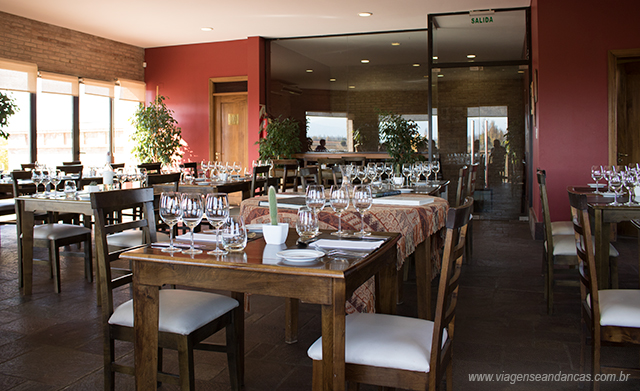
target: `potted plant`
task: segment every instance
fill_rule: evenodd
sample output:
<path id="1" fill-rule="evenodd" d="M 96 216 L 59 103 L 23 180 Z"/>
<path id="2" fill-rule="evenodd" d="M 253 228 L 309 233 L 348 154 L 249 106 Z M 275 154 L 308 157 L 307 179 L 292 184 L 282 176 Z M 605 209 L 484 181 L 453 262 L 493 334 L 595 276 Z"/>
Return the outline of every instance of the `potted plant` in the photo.
<path id="1" fill-rule="evenodd" d="M 16 105 L 14 99 L 6 94 L 0 91 L 0 137 L 8 140 L 9 134 L 3 129 L 8 126 L 8 119 L 20 109 Z"/>
<path id="2" fill-rule="evenodd" d="M 263 235 L 266 243 L 278 245 L 282 244 L 286 241 L 288 234 L 288 223 L 278 223 L 277 210 L 276 189 L 272 186 L 270 186 L 268 192 L 270 219 L 270 224 L 263 225 Z"/>
<path id="3" fill-rule="evenodd" d="M 134 150 L 135 155 L 141 163 L 146 163 L 159 162 L 164 164 L 168 164 L 183 157 L 179 150 L 181 143 L 181 128 L 177 126 L 178 122 L 173 117 L 174 112 L 167 107 L 164 101 L 166 97 L 158 95 L 153 102 L 150 102 L 148 106 L 140 105 L 138 109 L 135 113 L 131 121 L 136 130 L 131 139 L 136 143 Z"/>
<path id="4" fill-rule="evenodd" d="M 276 119 L 270 120 L 266 130 L 267 135 L 256 142 L 259 146 L 259 154 L 261 160 L 274 159 L 288 159 L 301 150 L 301 145 L 299 136 L 300 130 L 298 122 L 291 118 L 283 118 L 279 117 Z"/>
<path id="5" fill-rule="evenodd" d="M 420 159 L 416 153 L 420 148 L 425 148 L 425 139 L 420 135 L 418 126 L 414 121 L 408 120 L 397 114 L 389 112 L 382 112 L 380 115 L 379 130 L 381 137 L 381 141 L 386 147 L 387 152 L 393 160 L 396 167 L 400 167 L 406 163 L 413 163 Z"/>

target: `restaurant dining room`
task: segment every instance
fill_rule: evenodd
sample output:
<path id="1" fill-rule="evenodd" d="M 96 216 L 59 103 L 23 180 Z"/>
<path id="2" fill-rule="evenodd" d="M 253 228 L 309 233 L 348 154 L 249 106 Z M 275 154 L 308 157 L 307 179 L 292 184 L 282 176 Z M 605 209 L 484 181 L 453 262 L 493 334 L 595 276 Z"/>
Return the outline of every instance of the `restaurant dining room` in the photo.
<path id="1" fill-rule="evenodd" d="M 571 0 L 461 0 L 447 3 L 432 1 L 327 3 L 325 7 L 282 0 L 267 3 L 251 0 L 225 5 L 206 2 L 112 1 L 104 5 L 75 1 L 0 2 L 0 390 L 244 390 L 248 391 L 331 390 L 640 390 L 640 37 L 635 33 L 640 4 L 630 0 L 605 5 Z"/>

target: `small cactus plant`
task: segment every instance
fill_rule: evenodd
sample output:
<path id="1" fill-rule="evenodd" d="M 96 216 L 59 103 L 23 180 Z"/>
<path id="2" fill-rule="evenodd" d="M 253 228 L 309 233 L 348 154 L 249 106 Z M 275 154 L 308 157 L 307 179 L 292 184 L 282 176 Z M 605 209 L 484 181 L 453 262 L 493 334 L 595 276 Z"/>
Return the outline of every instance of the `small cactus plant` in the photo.
<path id="1" fill-rule="evenodd" d="M 271 225 L 278 225 L 277 209 L 276 192 L 275 188 L 271 185 L 268 190 L 269 208 L 270 215 Z"/>

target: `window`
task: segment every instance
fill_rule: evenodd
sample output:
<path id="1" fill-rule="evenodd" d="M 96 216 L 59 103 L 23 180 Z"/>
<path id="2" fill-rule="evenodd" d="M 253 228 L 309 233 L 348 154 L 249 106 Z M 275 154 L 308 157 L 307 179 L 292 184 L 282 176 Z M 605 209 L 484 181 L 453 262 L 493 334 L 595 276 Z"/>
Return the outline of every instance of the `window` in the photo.
<path id="1" fill-rule="evenodd" d="M 352 151 L 354 148 L 349 146 L 348 140 L 351 140 L 350 134 L 350 122 L 347 117 L 347 113 L 332 113 L 306 112 L 307 124 L 307 137 L 312 139 L 313 142 L 310 147 L 310 151 L 316 151 L 320 146 L 320 140 L 325 140 L 325 145 L 326 151 L 335 152 L 341 152 Z"/>
<path id="2" fill-rule="evenodd" d="M 80 87 L 80 118 L 79 141 L 80 159 L 85 166 L 92 167 L 101 167 L 105 165 L 107 154 L 110 149 L 111 117 L 111 100 L 114 95 L 114 84 L 105 82 L 85 79 Z"/>
<path id="3" fill-rule="evenodd" d="M 0 168 L 9 171 L 21 168 L 20 164 L 30 162 L 30 114 L 31 110 L 30 93 L 26 92 L 16 91 L 0 90 L 0 91 L 13 98 L 18 110 L 14 115 L 9 118 L 9 123 L 8 127 L 4 129 L 10 135 L 7 140 L 0 138 Z"/>
<path id="4" fill-rule="evenodd" d="M 116 98 L 114 104 L 114 124 L 113 147 L 113 154 L 114 162 L 124 163 L 134 165 L 138 163 L 133 153 L 133 149 L 135 145 L 131 138 L 136 128 L 130 123 L 140 104 L 145 102 L 145 83 L 136 81 L 126 80 L 120 80 L 120 85 L 116 87 Z"/>

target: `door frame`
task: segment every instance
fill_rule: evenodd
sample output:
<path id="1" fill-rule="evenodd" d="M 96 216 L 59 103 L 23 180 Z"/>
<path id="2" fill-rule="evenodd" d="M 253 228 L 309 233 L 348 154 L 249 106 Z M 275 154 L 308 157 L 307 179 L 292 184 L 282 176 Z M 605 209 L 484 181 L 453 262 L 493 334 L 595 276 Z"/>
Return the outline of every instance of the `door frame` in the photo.
<path id="1" fill-rule="evenodd" d="M 217 96 L 242 95 L 248 95 L 248 92 L 234 92 L 216 93 L 215 86 L 218 83 L 236 82 L 243 81 L 248 81 L 248 76 L 233 76 L 229 77 L 224 77 L 210 78 L 209 81 L 209 154 L 209 160 L 215 160 L 215 149 L 216 145 L 215 124 L 216 115 L 215 98 Z"/>
<path id="2" fill-rule="evenodd" d="M 618 88 L 620 80 L 620 73 L 618 65 L 620 61 L 633 58 L 640 58 L 640 48 L 633 49 L 611 50 L 608 54 L 608 140 L 609 144 L 608 153 L 608 165 L 617 165 L 617 119 L 618 115 L 617 111 L 618 105 Z"/>

